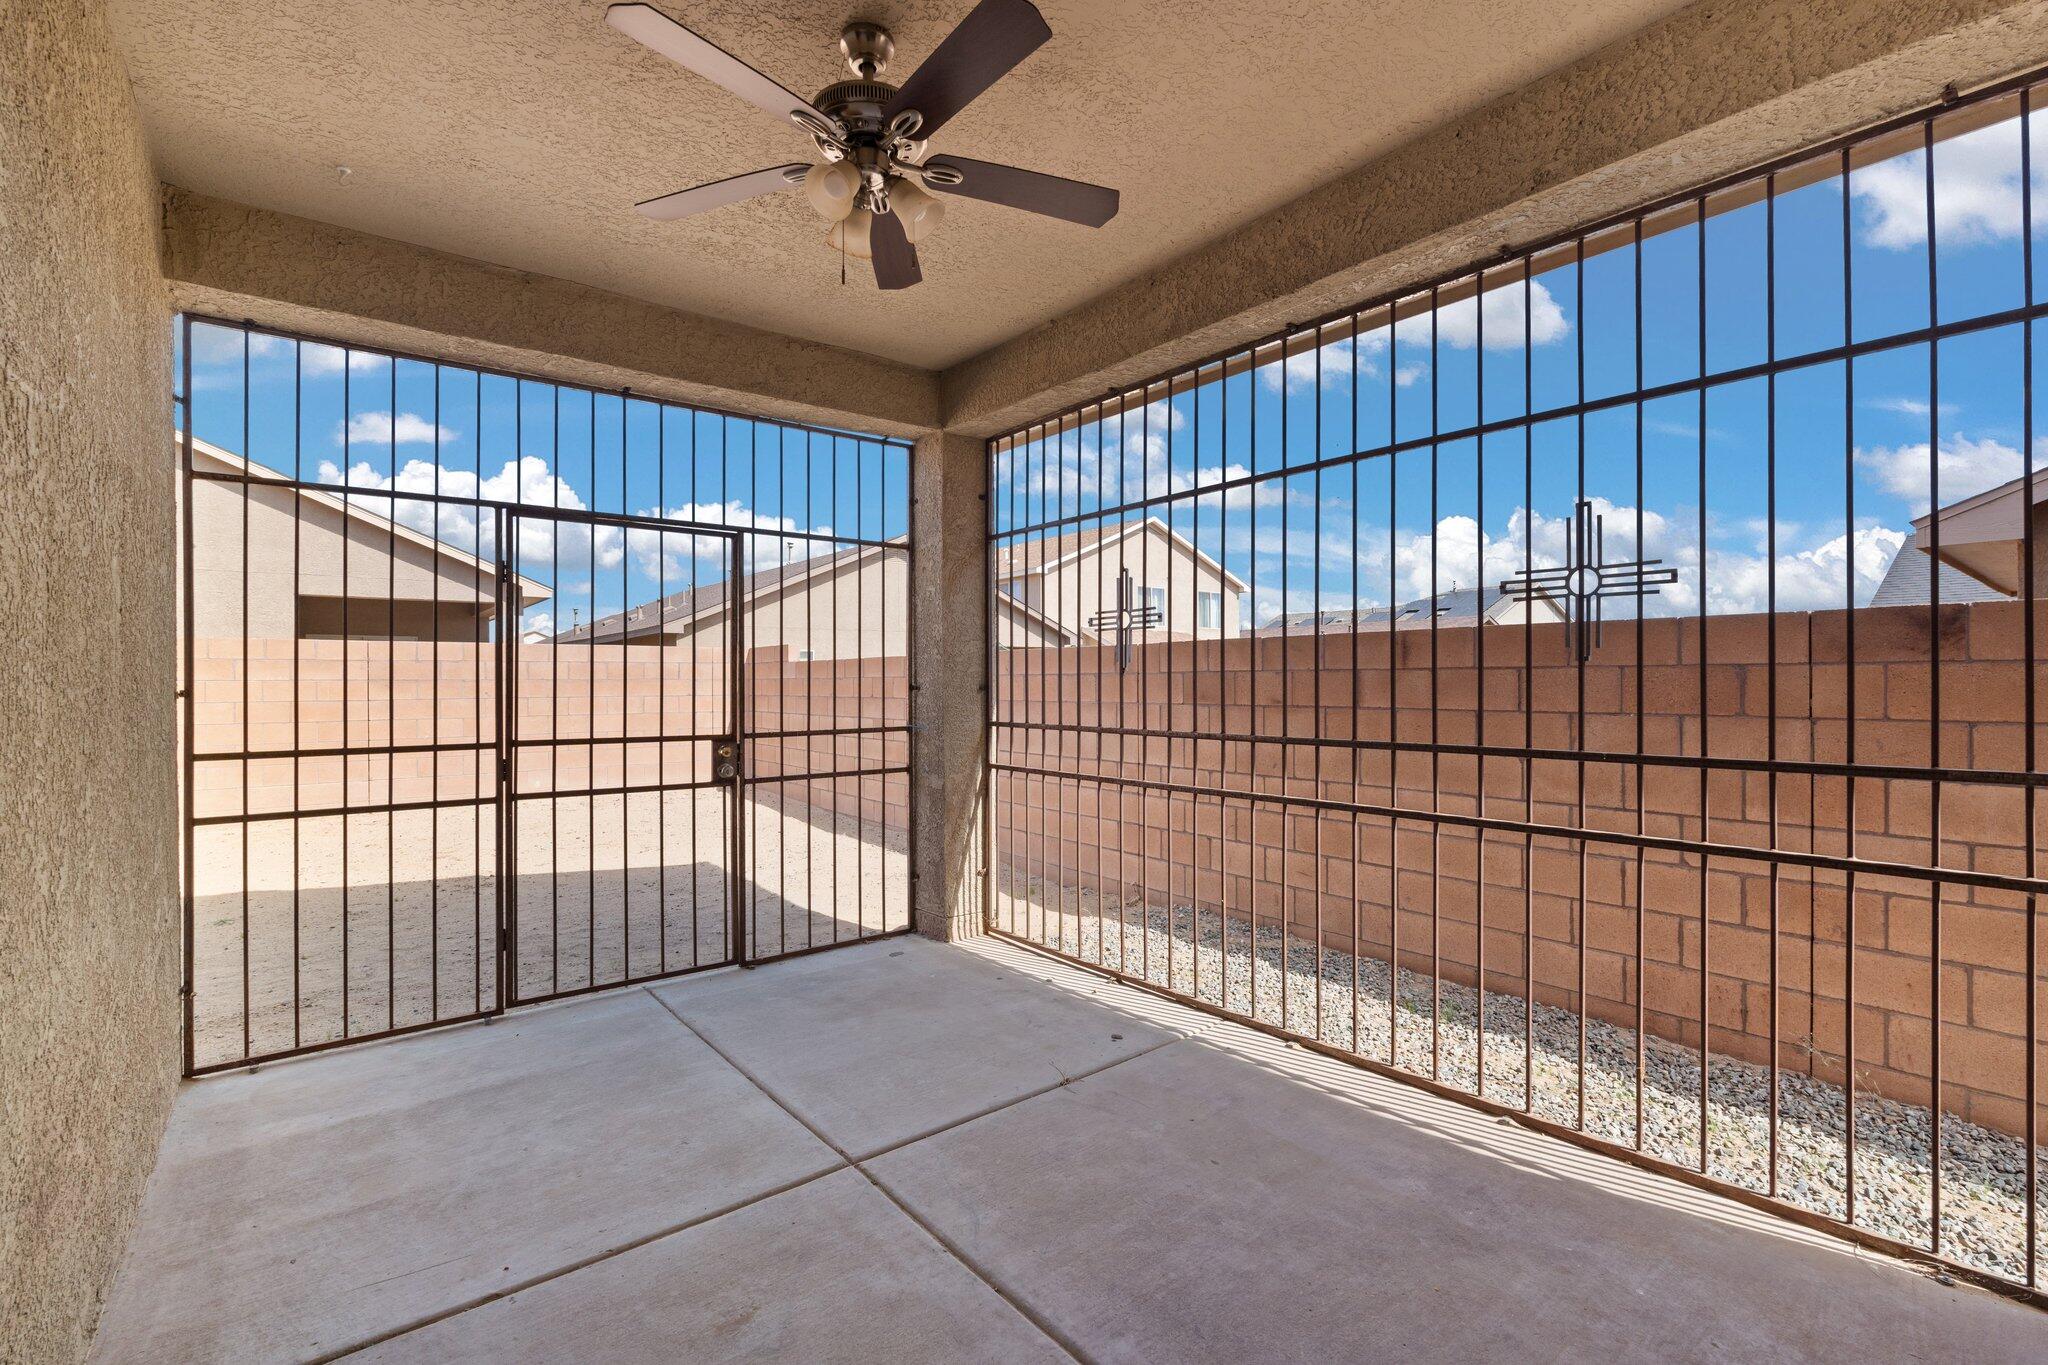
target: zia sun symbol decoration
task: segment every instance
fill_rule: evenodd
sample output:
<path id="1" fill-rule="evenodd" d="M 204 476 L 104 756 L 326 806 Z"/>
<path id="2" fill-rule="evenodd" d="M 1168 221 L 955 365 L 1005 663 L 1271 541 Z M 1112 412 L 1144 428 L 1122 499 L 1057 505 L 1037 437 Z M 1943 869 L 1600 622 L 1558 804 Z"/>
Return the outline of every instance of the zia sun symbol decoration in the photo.
<path id="1" fill-rule="evenodd" d="M 1585 663 L 1598 642 L 1602 623 L 1602 601 L 1608 598 L 1653 596 L 1678 579 L 1676 570 L 1662 567 L 1659 559 L 1607 562 L 1604 553 L 1604 516 L 1596 515 L 1591 502 L 1582 498 L 1576 505 L 1564 565 L 1531 570 L 1501 583 L 1501 592 L 1512 600 L 1528 603 L 1540 598 L 1565 604 L 1567 633 L 1578 662 Z"/>
<path id="2" fill-rule="evenodd" d="M 1122 569 L 1117 580 L 1117 606 L 1096 613 L 1086 620 L 1088 627 L 1099 635 L 1113 631 L 1117 636 L 1116 648 L 1119 672 L 1127 671 L 1132 652 L 1132 638 L 1135 633 L 1159 624 L 1164 617 L 1159 607 L 1149 605 L 1137 606 L 1132 578 L 1127 569 Z"/>

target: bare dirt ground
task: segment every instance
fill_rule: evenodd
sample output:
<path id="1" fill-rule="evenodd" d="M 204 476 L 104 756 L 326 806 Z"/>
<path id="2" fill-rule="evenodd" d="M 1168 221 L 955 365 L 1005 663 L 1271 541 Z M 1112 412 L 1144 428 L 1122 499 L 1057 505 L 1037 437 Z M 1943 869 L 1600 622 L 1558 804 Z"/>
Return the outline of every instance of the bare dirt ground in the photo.
<path id="1" fill-rule="evenodd" d="M 478 1013 L 497 997 L 495 806 L 364 814 L 341 817 L 205 826 L 195 832 L 194 1047 L 198 1067 Z M 727 795 L 719 790 L 522 800 L 517 841 L 516 1002 L 727 961 Z M 741 813 L 750 874 L 740 885 L 741 913 L 757 958 L 901 928 L 909 918 L 908 869 L 903 830 L 790 802 L 785 812 L 771 798 L 747 800 Z"/>

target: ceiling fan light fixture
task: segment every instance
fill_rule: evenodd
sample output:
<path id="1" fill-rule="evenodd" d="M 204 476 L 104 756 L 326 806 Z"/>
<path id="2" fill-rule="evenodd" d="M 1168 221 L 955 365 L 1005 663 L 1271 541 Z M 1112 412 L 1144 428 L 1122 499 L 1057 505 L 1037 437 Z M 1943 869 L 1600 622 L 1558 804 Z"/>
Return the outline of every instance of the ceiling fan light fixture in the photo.
<path id="1" fill-rule="evenodd" d="M 867 209 L 857 208 L 831 227 L 825 237 L 827 244 L 835 251 L 843 250 L 847 254 L 862 261 L 871 259 L 870 235 L 872 216 Z"/>
<path id="2" fill-rule="evenodd" d="M 945 214 L 945 205 L 910 178 L 892 180 L 889 193 L 889 205 L 903 222 L 907 239 L 913 244 L 919 243 L 941 227 Z"/>
<path id="3" fill-rule="evenodd" d="M 803 190 L 808 203 L 827 221 L 836 222 L 845 219 L 854 208 L 855 198 L 862 182 L 856 168 L 843 160 L 815 165 L 803 176 Z"/>
<path id="4" fill-rule="evenodd" d="M 894 40 L 880 23 L 859 19 L 844 27 L 840 46 L 853 79 L 838 81 L 807 99 L 646 3 L 611 3 L 604 14 L 611 28 L 809 136 L 824 164 L 796 161 L 696 185 L 636 202 L 634 209 L 650 220 L 671 221 L 799 187 L 810 205 L 831 225 L 825 239 L 841 256 L 841 283 L 846 282 L 845 255 L 872 262 L 875 285 L 883 291 L 901 291 L 923 282 L 916 243 L 931 238 L 949 211 L 942 199 L 964 197 L 1099 229 L 1116 216 L 1120 200 L 1114 189 L 1010 166 L 953 156 L 927 161 L 928 140 L 1053 36 L 1033 0 L 975 0 L 974 6 L 900 85 L 881 80 L 894 55 Z"/>

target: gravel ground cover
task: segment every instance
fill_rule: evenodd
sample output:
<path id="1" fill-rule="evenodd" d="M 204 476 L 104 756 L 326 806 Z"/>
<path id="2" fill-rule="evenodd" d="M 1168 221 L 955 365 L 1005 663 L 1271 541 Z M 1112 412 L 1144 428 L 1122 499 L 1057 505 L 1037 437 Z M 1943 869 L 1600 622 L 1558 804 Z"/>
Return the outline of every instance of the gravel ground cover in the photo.
<path id="1" fill-rule="evenodd" d="M 1044 887 L 1012 878 L 995 905 L 998 926 L 1082 960 L 1116 968 L 1188 995 L 1518 1108 L 1576 1127 L 1583 1084 L 1584 1131 L 1690 1168 L 1700 1165 L 1700 1054 L 1652 1036 L 1644 1038 L 1640 1142 L 1637 1137 L 1637 1041 L 1635 1031 L 1596 1020 L 1585 1021 L 1585 1069 L 1579 1066 L 1580 1017 L 1574 1012 L 1489 989 L 1482 1035 L 1478 991 L 1403 968 L 1397 1002 L 1388 963 L 1324 948 L 1295 935 L 1283 946 L 1280 929 L 1194 910 L 1102 902 L 1091 889 Z M 1941 1122 L 1941 1253 L 1960 1263 L 2013 1279 L 2024 1279 L 2025 1143 L 1944 1112 Z M 1931 1247 L 1933 1117 L 1927 1108 L 1859 1093 L 1856 1106 L 1855 1219 L 1857 1226 L 1924 1248 Z M 1779 1072 L 1778 1193 L 1786 1201 L 1840 1220 L 1847 1213 L 1846 1091 L 1803 1073 Z M 1770 1069 L 1716 1054 L 1708 1058 L 1706 1170 L 1718 1179 L 1768 1192 Z M 2048 1147 L 2036 1158 L 2048 1178 Z M 2048 1236 L 2036 1243 L 2048 1265 Z M 1486 1083 L 1479 1085 L 1482 1036 Z"/>

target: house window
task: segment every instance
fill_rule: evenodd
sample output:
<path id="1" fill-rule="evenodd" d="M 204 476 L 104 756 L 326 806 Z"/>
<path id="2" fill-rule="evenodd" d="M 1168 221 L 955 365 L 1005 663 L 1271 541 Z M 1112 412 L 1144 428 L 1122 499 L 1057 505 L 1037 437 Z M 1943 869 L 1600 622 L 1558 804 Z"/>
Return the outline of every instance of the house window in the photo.
<path id="1" fill-rule="evenodd" d="M 1218 592 L 1199 592 L 1197 596 L 1197 619 L 1196 623 L 1198 628 L 1220 628 L 1222 617 L 1222 594 Z"/>

